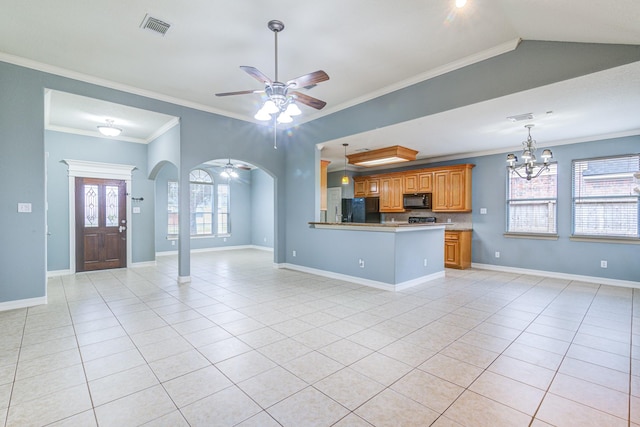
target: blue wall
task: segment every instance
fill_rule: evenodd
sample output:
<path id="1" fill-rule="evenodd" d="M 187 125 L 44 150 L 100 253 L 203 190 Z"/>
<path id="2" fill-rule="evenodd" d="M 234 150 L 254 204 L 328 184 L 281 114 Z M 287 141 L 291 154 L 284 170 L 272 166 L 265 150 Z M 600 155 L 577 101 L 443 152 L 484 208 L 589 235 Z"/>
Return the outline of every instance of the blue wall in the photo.
<path id="1" fill-rule="evenodd" d="M 0 61 L 0 181 L 16 185 L 5 186 L 0 201 L 0 222 L 7 224 L 0 249 L 0 302 L 41 298 L 46 294 L 45 173 L 44 90 L 49 88 L 179 117 L 179 153 L 153 153 L 148 164 L 139 165 L 145 177 L 161 168 L 163 162 L 177 162 L 181 194 L 188 194 L 188 173 L 195 166 L 210 159 L 233 158 L 256 165 L 272 177 L 274 196 L 274 261 L 313 267 L 319 263 L 315 260 L 341 241 L 321 245 L 306 223 L 319 217 L 319 198 L 317 194 L 320 152 L 314 146 L 318 143 L 556 82 L 636 61 L 640 58 L 640 46 L 523 41 L 515 50 L 411 86 L 298 126 L 279 134 L 278 150 L 274 150 L 271 130 L 266 127 L 22 67 Z M 580 274 L 605 274 L 610 278 L 637 280 L 637 274 L 629 267 L 617 267 L 617 263 L 629 262 L 634 247 L 558 240 L 551 254 L 567 260 L 576 250 L 581 258 L 561 263 L 523 255 L 499 261 L 524 268 L 551 269 Z M 494 226 L 490 233 L 484 231 L 482 221 L 503 221 L 498 217 L 477 219 L 478 261 L 488 263 L 486 254 L 491 254 L 497 243 L 504 253 L 524 246 L 517 239 L 504 240 Z M 179 240 L 179 276 L 190 276 L 190 237 L 184 233 Z M 594 270 L 591 264 L 604 253 L 614 253 L 618 260 L 608 258 L 610 267 L 606 271 Z M 134 247 L 134 258 L 139 261 L 151 259 L 154 249 L 152 244 Z M 483 169 L 494 173 L 490 157 L 477 159 L 476 179 L 485 180 Z M 155 190 L 152 183 L 140 180 L 139 195 L 152 198 Z M 33 211 L 28 214 L 16 212 L 18 202 L 31 202 Z M 481 196 L 480 205 L 495 196 L 474 190 L 474 200 Z M 153 224 L 137 228 L 154 239 Z M 599 148 L 599 144 L 609 146 L 610 142 L 595 142 L 595 151 L 617 150 L 614 148 Z M 557 147 L 554 155 L 561 161 L 567 148 Z M 180 211 L 188 210 L 188 198 L 181 196 Z M 536 241 L 531 246 L 548 249 L 549 242 Z M 188 217 L 181 216 L 181 230 L 188 230 Z M 627 143 L 624 150 L 637 151 L 635 140 Z M 499 206 L 494 204 L 485 206 L 492 212 Z M 52 262 L 62 266 L 62 261 L 54 257 Z M 298 257 L 292 258 L 292 249 L 297 249 Z"/>
<path id="2" fill-rule="evenodd" d="M 137 167 L 132 171 L 131 196 L 137 198 L 143 197 L 144 201 L 135 204 L 142 211 L 138 214 L 133 214 L 129 220 L 132 230 L 132 262 L 147 262 L 155 260 L 153 244 L 154 208 L 154 192 L 153 181 L 147 179 L 147 145 L 131 143 L 109 139 L 77 135 L 52 131 L 45 131 L 45 150 L 49 153 L 47 167 L 48 214 L 47 219 L 49 232 L 47 266 L 48 271 L 66 270 L 70 269 L 69 256 L 69 190 L 68 167 L 62 160 L 67 159 L 131 165 Z"/>
<path id="3" fill-rule="evenodd" d="M 251 218 L 250 222 L 251 226 L 251 244 L 268 248 L 273 248 L 274 244 L 274 189 L 273 180 L 270 176 L 260 169 L 255 169 L 250 172 L 251 178 Z M 233 208 L 237 208 L 234 203 Z"/>

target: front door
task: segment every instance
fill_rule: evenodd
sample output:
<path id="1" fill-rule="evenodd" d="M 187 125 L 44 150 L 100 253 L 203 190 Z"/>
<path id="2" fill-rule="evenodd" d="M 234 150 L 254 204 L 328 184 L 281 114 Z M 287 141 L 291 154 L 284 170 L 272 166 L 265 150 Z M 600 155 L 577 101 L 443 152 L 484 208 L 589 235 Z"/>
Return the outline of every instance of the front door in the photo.
<path id="1" fill-rule="evenodd" d="M 127 224 L 126 211 L 126 184 L 123 180 L 88 178 L 76 177 L 75 203 L 76 209 L 76 272 L 126 267 L 126 228 Z"/>

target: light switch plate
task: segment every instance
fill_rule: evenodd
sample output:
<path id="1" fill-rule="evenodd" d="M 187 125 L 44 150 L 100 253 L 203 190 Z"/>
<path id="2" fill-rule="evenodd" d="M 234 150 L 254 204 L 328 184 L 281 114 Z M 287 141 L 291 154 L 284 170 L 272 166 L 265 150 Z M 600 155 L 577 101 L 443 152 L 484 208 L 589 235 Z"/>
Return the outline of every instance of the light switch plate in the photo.
<path id="1" fill-rule="evenodd" d="M 21 213 L 31 213 L 32 211 L 32 204 L 30 203 L 18 203 L 18 212 Z"/>
<path id="2" fill-rule="evenodd" d="M 487 214 L 487 208 L 480 208 L 480 214 Z"/>
<path id="3" fill-rule="evenodd" d="M 141 208 L 139 207 L 133 207 L 133 212 L 134 214 L 138 214 L 141 213 Z"/>

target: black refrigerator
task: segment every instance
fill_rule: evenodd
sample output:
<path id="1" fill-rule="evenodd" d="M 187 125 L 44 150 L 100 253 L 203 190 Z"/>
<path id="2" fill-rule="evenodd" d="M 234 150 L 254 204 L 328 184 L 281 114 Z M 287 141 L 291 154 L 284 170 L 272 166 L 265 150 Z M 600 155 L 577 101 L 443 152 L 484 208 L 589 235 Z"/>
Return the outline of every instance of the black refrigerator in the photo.
<path id="1" fill-rule="evenodd" d="M 379 198 L 375 197 L 369 197 L 365 198 L 359 197 L 361 198 L 346 199 L 342 199 L 342 222 L 367 223 L 380 223 Z"/>

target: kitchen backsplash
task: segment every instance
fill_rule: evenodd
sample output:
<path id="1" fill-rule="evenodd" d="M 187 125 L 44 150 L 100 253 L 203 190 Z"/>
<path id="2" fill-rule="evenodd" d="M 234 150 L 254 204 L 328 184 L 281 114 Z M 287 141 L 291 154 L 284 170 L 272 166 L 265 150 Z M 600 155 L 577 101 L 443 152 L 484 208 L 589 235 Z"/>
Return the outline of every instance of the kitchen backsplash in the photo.
<path id="1" fill-rule="evenodd" d="M 459 213 L 433 212 L 429 210 L 415 210 L 401 213 L 390 213 L 382 214 L 381 222 L 391 222 L 392 220 L 396 222 L 408 222 L 408 217 L 421 217 L 419 216 L 436 217 L 436 223 L 447 223 L 450 218 L 450 223 L 463 224 L 467 225 L 470 227 L 472 223 L 472 213 Z"/>

